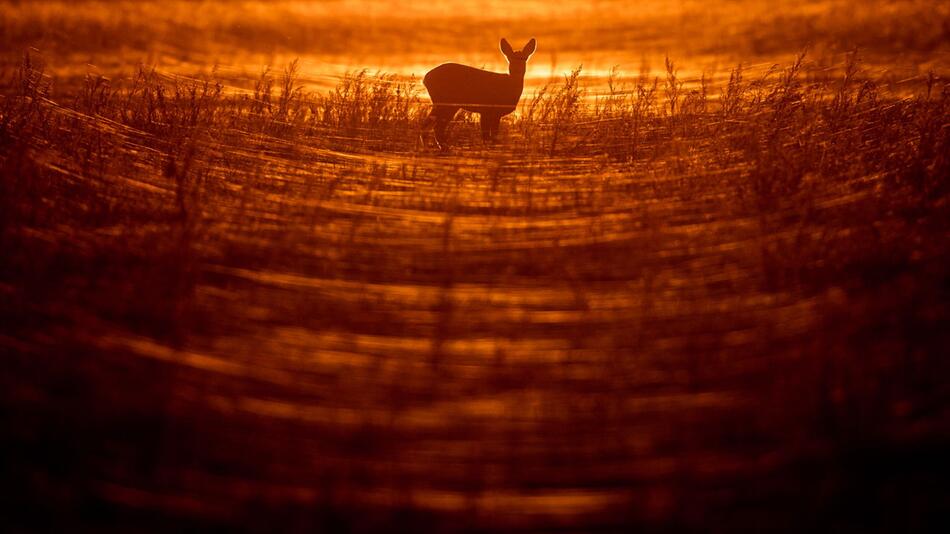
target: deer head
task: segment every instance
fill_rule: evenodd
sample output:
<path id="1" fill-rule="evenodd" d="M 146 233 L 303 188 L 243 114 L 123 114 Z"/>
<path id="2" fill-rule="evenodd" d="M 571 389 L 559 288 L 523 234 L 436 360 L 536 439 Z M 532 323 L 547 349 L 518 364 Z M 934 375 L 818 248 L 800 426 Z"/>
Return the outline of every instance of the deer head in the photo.
<path id="1" fill-rule="evenodd" d="M 520 51 L 515 52 L 505 38 L 502 38 L 500 42 L 500 49 L 509 63 L 509 72 L 511 76 L 523 79 L 526 71 L 526 63 L 529 58 L 536 50 L 536 41 L 533 37 Z"/>

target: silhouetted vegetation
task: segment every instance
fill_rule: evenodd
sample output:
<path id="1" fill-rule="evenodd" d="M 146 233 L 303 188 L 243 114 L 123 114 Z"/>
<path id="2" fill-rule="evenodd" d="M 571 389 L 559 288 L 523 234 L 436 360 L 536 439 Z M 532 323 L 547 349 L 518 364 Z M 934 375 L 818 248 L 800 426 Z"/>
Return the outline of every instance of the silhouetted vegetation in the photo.
<path id="1" fill-rule="evenodd" d="M 0 81 L 0 349 L 6 362 L 0 385 L 6 451 L 0 464 L 13 530 L 212 530 L 355 532 L 383 531 L 913 531 L 936 530 L 947 496 L 942 458 L 948 444 L 948 294 L 950 206 L 950 83 L 933 70 L 896 90 L 854 52 L 843 57 L 803 54 L 786 64 L 683 76 L 687 62 L 668 58 L 663 73 L 615 71 L 606 82 L 586 78 L 581 67 L 526 91 L 517 112 L 503 121 L 498 145 L 483 146 L 476 118 L 462 114 L 453 125 L 451 153 L 424 148 L 418 133 L 430 106 L 417 80 L 356 70 L 325 92 L 306 87 L 299 62 L 268 70 L 240 89 L 213 70 L 190 78 L 146 66 L 109 78 L 91 71 L 80 83 L 62 83 L 40 53 L 28 52 Z M 9 8 L 7 43 L 31 42 L 24 7 Z M 905 46 L 925 51 L 923 31 Z M 240 30 L 265 40 L 253 21 Z M 80 23 L 63 17 L 46 28 Z"/>

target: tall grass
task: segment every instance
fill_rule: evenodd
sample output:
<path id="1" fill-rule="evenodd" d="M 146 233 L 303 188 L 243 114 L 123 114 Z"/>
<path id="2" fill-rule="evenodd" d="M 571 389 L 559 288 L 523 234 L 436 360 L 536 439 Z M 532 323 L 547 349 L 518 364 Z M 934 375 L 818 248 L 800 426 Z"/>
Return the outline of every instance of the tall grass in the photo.
<path id="1" fill-rule="evenodd" d="M 869 224 L 897 208 L 943 201 L 945 193 L 947 85 L 933 76 L 925 93 L 911 99 L 889 99 L 871 79 L 862 79 L 856 56 L 851 55 L 838 81 L 806 82 L 807 59 L 803 54 L 790 65 L 749 81 L 742 68 L 736 68 L 713 101 L 705 78 L 688 91 L 668 60 L 666 80 L 640 78 L 631 83 L 610 81 L 608 94 L 585 99 L 579 68 L 526 98 L 515 118 L 506 119 L 506 144 L 524 157 L 606 158 L 618 165 L 618 172 L 692 176 L 720 172 L 735 189 L 736 209 L 761 217 L 765 225 L 785 209 L 802 210 L 794 228 L 815 251 L 794 247 L 795 258 L 772 258 L 778 251 L 763 252 L 771 280 L 789 280 L 789 269 L 803 277 L 812 267 L 826 273 L 838 268 L 808 255 L 831 249 L 835 238 L 810 229 L 821 199 L 856 191 L 871 176 L 890 192 L 879 200 L 880 213 L 865 214 Z M 175 216 L 189 221 L 208 208 L 199 200 L 206 168 L 239 164 L 219 150 L 286 150 L 330 148 L 337 150 L 412 152 L 429 105 L 420 98 L 417 82 L 359 72 L 347 77 L 328 95 L 306 93 L 297 82 L 298 66 L 292 62 L 276 80 L 264 70 L 252 95 L 228 94 L 218 81 L 168 78 L 144 67 L 125 80 L 109 80 L 91 74 L 69 102 L 53 102 L 47 96 L 49 78 L 29 55 L 5 91 L 0 135 L 4 146 L 6 228 L 40 217 L 59 171 L 85 179 L 98 176 L 103 185 L 90 191 L 110 198 L 116 192 L 105 185 L 118 174 L 129 179 L 140 173 L 149 184 L 176 191 Z M 483 153 L 472 122 L 463 121 L 456 129 L 460 152 Z M 128 143 L 139 143 L 140 149 L 129 150 Z M 782 228 L 791 221 L 775 221 Z"/>
<path id="2" fill-rule="evenodd" d="M 668 60 L 666 80 L 638 78 L 632 84 L 611 81 L 608 94 L 585 99 L 579 68 L 526 98 L 515 118 L 506 119 L 506 144 L 522 158 L 574 157 L 577 162 L 607 158 L 623 175 L 681 176 L 694 182 L 717 172 L 734 190 L 733 210 L 760 218 L 765 235 L 786 235 L 782 229 L 794 230 L 791 244 L 782 239 L 762 243 L 762 267 L 769 289 L 848 282 L 848 268 L 824 256 L 845 247 L 860 247 L 855 261 L 889 261 L 882 256 L 914 254 L 872 231 L 873 239 L 843 246 L 850 237 L 828 229 L 853 226 L 857 220 L 827 220 L 819 206 L 833 197 L 860 193 L 869 177 L 888 192 L 872 204 L 875 212 L 855 214 L 870 228 L 897 210 L 931 210 L 945 199 L 948 87 L 932 76 L 926 93 L 911 99 L 889 99 L 871 79 L 862 79 L 855 55 L 850 56 L 839 81 L 808 83 L 802 76 L 808 65 L 804 53 L 788 66 L 749 81 L 741 68 L 735 68 L 716 100 L 709 100 L 706 78 L 687 91 Z M 242 152 L 260 150 L 284 153 L 320 150 L 413 152 L 428 105 L 420 98 L 416 82 L 360 72 L 346 77 L 327 95 L 307 93 L 297 84 L 298 66 L 292 62 L 275 81 L 265 69 L 251 95 L 228 94 L 214 77 L 202 80 L 169 78 L 144 67 L 124 81 L 90 75 L 71 101 L 55 102 L 46 97 L 50 80 L 29 54 L 5 91 L 0 127 L 6 180 L 4 225 L 8 233 L 45 218 L 79 226 L 120 223 L 119 214 L 139 209 L 151 214 L 166 213 L 190 224 L 209 216 L 208 174 L 248 165 L 258 169 L 262 161 L 243 162 Z M 131 179 L 176 192 L 174 203 L 151 206 L 117 206 L 115 180 Z M 456 129 L 460 152 L 483 153 L 472 122 L 463 121 Z M 47 204 L 91 177 L 99 181 L 96 187 L 81 186 L 84 203 Z M 59 172 L 76 177 L 60 185 Z M 684 193 L 698 184 L 679 182 Z"/>
<path id="3" fill-rule="evenodd" d="M 227 526 L 256 500 L 286 529 L 371 529 L 389 520 L 446 530 L 464 520 L 487 529 L 524 524 L 520 506 L 535 506 L 541 528 L 643 526 L 701 530 L 713 515 L 739 531 L 766 514 L 798 531 L 830 524 L 861 525 L 849 504 L 882 498 L 910 518 L 942 479 L 929 470 L 946 437 L 947 256 L 950 84 L 932 74 L 910 98 L 890 94 L 850 56 L 837 79 L 809 75 L 816 66 L 806 55 L 764 72 L 737 67 L 720 88 L 706 79 L 684 80 L 671 60 L 663 77 L 614 78 L 603 95 L 587 89 L 579 68 L 530 95 L 503 124 L 498 146 L 483 146 L 470 116 L 454 125 L 452 154 L 420 148 L 416 141 L 428 109 L 415 81 L 353 72 L 328 94 L 305 91 L 297 64 L 262 73 L 251 91 L 232 91 L 211 74 L 202 80 L 171 76 L 145 67 L 122 79 L 91 75 L 70 95 L 56 95 L 47 69 L 29 54 L 4 86 L 0 100 L 0 314 L 3 348 L 14 348 L 1 399 L 26 415 L 9 419 L 19 453 L 5 460 L 26 494 L 85 515 L 84 503 L 133 509 L 138 502 Z M 590 512 L 545 508 L 569 491 L 581 505 L 604 493 L 612 499 Z M 805 484 L 825 488 L 815 499 L 789 497 Z M 64 472 L 47 469 L 47 458 L 70 453 Z M 484 495 L 512 495 L 513 513 Z M 881 518 L 887 528 L 905 524 L 899 514 Z"/>

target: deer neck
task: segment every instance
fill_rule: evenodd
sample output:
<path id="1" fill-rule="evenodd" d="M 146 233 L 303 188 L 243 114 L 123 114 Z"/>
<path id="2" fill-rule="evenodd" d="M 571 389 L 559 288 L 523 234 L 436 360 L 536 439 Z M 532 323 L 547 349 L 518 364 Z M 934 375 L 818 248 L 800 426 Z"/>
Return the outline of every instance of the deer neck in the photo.
<path id="1" fill-rule="evenodd" d="M 520 64 L 516 63 L 509 63 L 509 78 L 513 86 L 518 89 L 519 94 L 523 90 L 524 82 L 524 78 L 526 70 L 526 65 L 523 63 Z"/>

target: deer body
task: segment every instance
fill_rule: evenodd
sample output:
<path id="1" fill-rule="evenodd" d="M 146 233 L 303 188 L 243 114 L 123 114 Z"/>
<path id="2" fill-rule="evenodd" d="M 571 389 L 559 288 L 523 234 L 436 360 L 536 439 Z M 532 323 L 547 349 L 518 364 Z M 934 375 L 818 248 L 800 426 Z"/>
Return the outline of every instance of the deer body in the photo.
<path id="1" fill-rule="evenodd" d="M 462 109 L 475 113 L 497 112 L 504 116 L 515 110 L 523 90 L 523 77 L 519 78 L 506 74 L 493 72 L 455 63 L 446 63 L 433 69 L 424 77 L 423 81 L 435 105 L 456 105 Z"/>
<path id="2" fill-rule="evenodd" d="M 536 48 L 536 41 L 532 38 L 522 51 L 515 52 L 504 38 L 499 45 L 509 63 L 509 74 L 497 73 L 455 63 L 447 63 L 434 68 L 425 75 L 423 82 L 434 104 L 429 119 L 434 120 L 436 140 L 441 148 L 446 148 L 446 128 L 459 109 L 480 114 L 483 141 L 492 142 L 496 136 L 501 117 L 514 111 L 522 94 L 527 60 Z"/>

